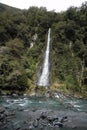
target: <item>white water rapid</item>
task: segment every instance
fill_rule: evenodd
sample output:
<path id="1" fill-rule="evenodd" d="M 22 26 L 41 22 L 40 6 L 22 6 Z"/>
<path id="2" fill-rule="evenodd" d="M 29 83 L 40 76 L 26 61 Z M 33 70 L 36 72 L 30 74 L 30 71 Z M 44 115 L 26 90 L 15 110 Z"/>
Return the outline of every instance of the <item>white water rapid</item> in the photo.
<path id="1" fill-rule="evenodd" d="M 49 57 L 50 45 L 50 33 L 51 29 L 49 27 L 48 34 L 47 45 L 45 54 L 43 66 L 41 75 L 40 76 L 37 84 L 39 85 L 37 86 L 47 86 L 45 87 L 49 86 L 49 79 L 50 71 L 49 73 L 50 69 L 49 65 L 50 67 L 49 63 L 50 65 L 49 61 Z"/>

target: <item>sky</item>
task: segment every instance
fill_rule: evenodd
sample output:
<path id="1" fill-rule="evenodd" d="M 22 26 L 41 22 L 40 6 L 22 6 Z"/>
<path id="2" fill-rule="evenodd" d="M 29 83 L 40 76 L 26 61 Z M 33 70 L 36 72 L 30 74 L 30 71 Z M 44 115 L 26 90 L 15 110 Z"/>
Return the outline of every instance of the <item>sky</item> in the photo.
<path id="1" fill-rule="evenodd" d="M 27 9 L 32 6 L 42 7 L 46 7 L 48 11 L 50 11 L 54 10 L 56 12 L 64 11 L 68 9 L 70 6 L 74 6 L 77 7 L 81 6 L 82 3 L 86 1 L 87 0 L 0 0 L 0 3 L 7 4 L 5 5 L 10 5 L 10 6 L 22 9 Z"/>

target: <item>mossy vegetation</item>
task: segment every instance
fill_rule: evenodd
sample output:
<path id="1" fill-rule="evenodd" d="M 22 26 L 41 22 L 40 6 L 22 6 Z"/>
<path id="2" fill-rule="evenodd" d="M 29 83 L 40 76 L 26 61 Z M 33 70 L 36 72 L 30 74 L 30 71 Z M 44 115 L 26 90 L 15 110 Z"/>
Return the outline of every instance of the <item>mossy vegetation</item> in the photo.
<path id="1" fill-rule="evenodd" d="M 21 10 L 4 5 L 0 3 L 0 58 L 0 89 L 4 90 L 15 91 L 25 91 L 29 92 L 34 90 L 36 86 L 36 76 L 38 68 L 39 63 L 40 64 L 42 57 L 42 55 L 44 52 L 47 40 L 47 33 L 50 26 L 51 30 L 51 51 L 52 57 L 51 55 L 52 61 L 52 88 L 57 89 L 58 89 L 75 93 L 80 93 L 86 96 L 87 92 L 87 2 L 84 2 L 79 8 L 75 7 L 71 7 L 66 10 L 68 11 L 58 13 L 53 11 L 49 11 L 44 7 L 31 7 L 27 10 Z"/>

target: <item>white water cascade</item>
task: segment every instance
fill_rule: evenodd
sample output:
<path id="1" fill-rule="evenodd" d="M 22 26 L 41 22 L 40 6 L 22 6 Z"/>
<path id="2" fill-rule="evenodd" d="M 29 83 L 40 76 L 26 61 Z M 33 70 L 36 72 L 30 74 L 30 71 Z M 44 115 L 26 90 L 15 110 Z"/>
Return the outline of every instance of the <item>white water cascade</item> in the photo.
<path id="1" fill-rule="evenodd" d="M 49 28 L 48 32 L 47 45 L 45 54 L 43 66 L 41 75 L 40 76 L 37 83 L 38 86 L 45 86 L 45 87 L 49 86 L 49 82 L 50 70 L 49 56 L 50 48 L 50 33 L 51 29 Z"/>

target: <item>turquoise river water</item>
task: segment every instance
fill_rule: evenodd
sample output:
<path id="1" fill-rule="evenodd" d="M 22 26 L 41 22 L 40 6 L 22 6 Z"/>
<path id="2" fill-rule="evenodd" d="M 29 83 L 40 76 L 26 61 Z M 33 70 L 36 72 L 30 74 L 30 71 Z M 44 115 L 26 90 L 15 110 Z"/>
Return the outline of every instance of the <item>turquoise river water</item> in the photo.
<path id="1" fill-rule="evenodd" d="M 25 115 L 22 115 L 23 111 L 22 112 L 18 110 L 20 109 L 24 109 L 22 110 L 27 111 L 29 109 L 45 109 L 43 108 L 54 110 L 61 111 L 65 111 L 69 110 L 77 112 L 77 111 L 79 112 L 83 112 L 87 113 L 87 100 L 78 99 L 76 98 L 62 97 L 61 99 L 55 98 L 38 97 L 34 97 L 20 96 L 22 97 L 16 96 L 1 96 L 0 99 L 0 106 L 4 107 L 12 111 L 12 110 L 17 112 L 17 117 L 15 118 L 15 122 L 18 122 L 20 125 L 20 122 L 23 120 L 23 116 Z M 43 130 L 73 130 L 70 128 L 47 128 L 47 127 Z M 77 128 L 74 130 L 85 130 L 87 129 L 81 128 Z M 36 128 L 35 128 L 35 130 L 40 130 Z M 4 129 L 2 130 L 6 130 L 8 129 Z"/>

